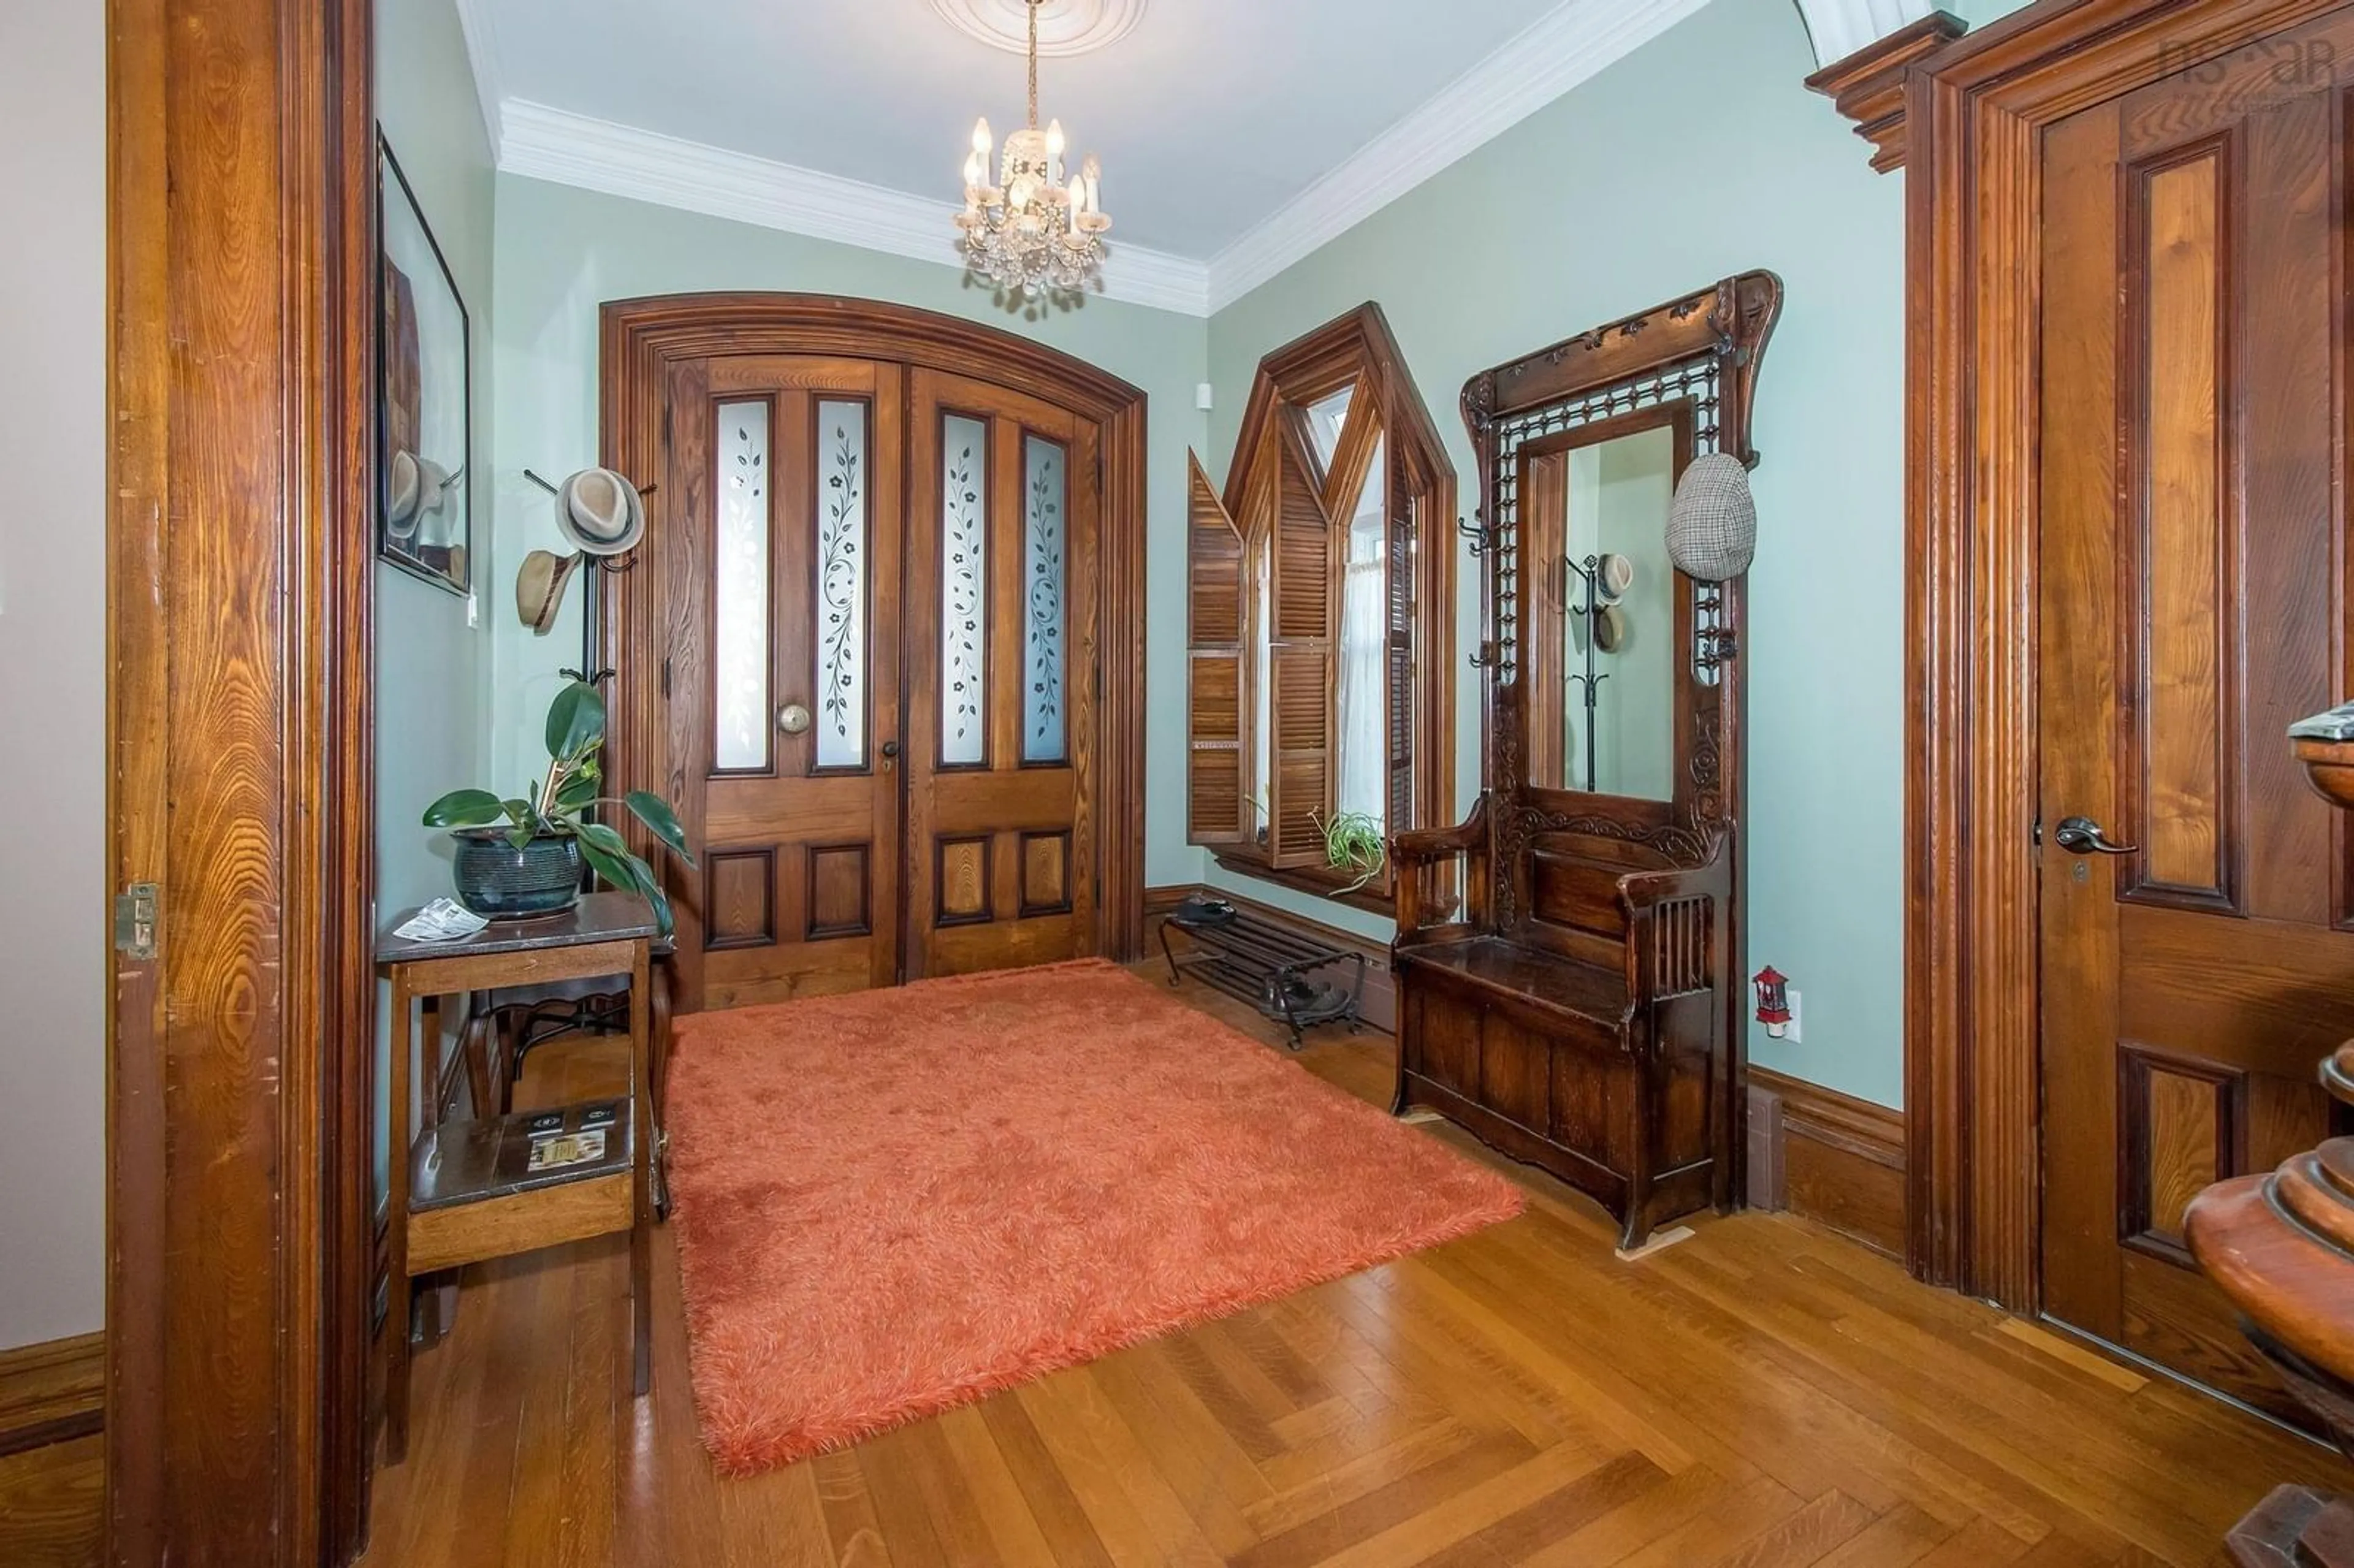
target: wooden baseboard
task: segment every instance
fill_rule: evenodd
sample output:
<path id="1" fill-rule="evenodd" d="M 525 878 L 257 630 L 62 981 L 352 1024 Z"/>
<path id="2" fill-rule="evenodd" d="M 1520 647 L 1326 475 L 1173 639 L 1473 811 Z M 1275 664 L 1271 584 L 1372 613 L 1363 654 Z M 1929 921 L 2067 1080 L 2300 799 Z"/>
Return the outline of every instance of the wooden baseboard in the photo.
<path id="1" fill-rule="evenodd" d="M 1749 1072 L 1751 1148 L 1750 1190 L 1753 1207 L 1799 1213 L 1891 1256 L 1903 1257 L 1905 1243 L 1905 1126 L 1903 1113 L 1754 1065 Z"/>
<path id="2" fill-rule="evenodd" d="M 1159 959 L 1158 921 L 1186 896 L 1201 894 L 1227 900 L 1243 912 L 1293 933 L 1347 952 L 1362 952 L 1366 958 L 1365 986 L 1360 1012 L 1366 1025 L 1394 1033 L 1396 1009 L 1388 944 L 1254 900 L 1231 889 L 1195 884 L 1147 888 L 1145 897 L 1147 958 Z"/>
<path id="3" fill-rule="evenodd" d="M 103 1333 L 90 1334 L 0 1351 L 0 1457 L 95 1434 L 103 1428 L 105 1356 Z"/>

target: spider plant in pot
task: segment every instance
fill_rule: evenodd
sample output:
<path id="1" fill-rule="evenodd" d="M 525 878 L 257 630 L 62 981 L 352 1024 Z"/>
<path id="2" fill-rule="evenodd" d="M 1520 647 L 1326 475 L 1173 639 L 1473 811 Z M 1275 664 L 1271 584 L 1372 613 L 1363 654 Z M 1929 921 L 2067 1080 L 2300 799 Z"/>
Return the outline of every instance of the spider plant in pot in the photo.
<path id="1" fill-rule="evenodd" d="M 1330 867 L 1336 871 L 1355 874 L 1355 879 L 1328 895 L 1336 897 L 1361 891 L 1380 874 L 1385 861 L 1385 842 L 1381 823 L 1368 813 L 1352 811 L 1336 811 L 1329 819 L 1311 811 L 1310 821 L 1323 836 Z"/>
<path id="2" fill-rule="evenodd" d="M 423 814 L 424 826 L 454 829 L 456 891 L 462 904 L 493 920 L 561 914 L 578 901 L 583 860 L 609 884 L 644 895 L 664 937 L 673 931 L 672 909 L 652 870 L 611 825 L 586 820 L 586 813 L 601 804 L 620 804 L 690 868 L 695 863 L 673 809 L 659 796 L 638 789 L 617 799 L 602 794 L 600 756 L 606 735 L 606 707 L 594 687 L 576 680 L 557 694 L 548 712 L 545 740 L 552 761 L 547 773 L 521 797 L 506 799 L 479 788 L 454 790 L 436 801 Z"/>

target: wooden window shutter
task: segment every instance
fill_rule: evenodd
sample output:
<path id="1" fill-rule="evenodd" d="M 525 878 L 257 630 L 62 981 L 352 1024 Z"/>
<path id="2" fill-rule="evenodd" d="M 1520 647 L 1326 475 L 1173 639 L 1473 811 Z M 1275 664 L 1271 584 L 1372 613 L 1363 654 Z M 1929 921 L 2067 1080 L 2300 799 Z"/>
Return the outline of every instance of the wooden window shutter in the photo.
<path id="1" fill-rule="evenodd" d="M 1335 590 L 1335 537 L 1303 439 L 1292 421 L 1282 421 L 1270 524 L 1272 530 L 1269 644 L 1272 765 L 1267 771 L 1270 862 L 1278 868 L 1325 864 L 1326 853 L 1318 821 L 1330 818 L 1333 779 L 1331 741 L 1335 727 L 1334 652 L 1340 597 Z"/>
<path id="2" fill-rule="evenodd" d="M 1385 569 L 1386 628 L 1384 711 L 1388 775 L 1385 827 L 1390 835 L 1417 828 L 1414 782 L 1416 704 L 1414 698 L 1416 609 L 1419 599 L 1416 532 L 1421 517 L 1423 488 L 1411 470 L 1403 441 L 1391 448 L 1386 491 L 1387 528 Z"/>
<path id="3" fill-rule="evenodd" d="M 1188 832 L 1191 842 L 1215 847 L 1246 842 L 1255 835 L 1245 789 L 1245 552 L 1243 537 L 1194 455 L 1189 454 L 1191 474 L 1188 542 L 1189 672 Z"/>

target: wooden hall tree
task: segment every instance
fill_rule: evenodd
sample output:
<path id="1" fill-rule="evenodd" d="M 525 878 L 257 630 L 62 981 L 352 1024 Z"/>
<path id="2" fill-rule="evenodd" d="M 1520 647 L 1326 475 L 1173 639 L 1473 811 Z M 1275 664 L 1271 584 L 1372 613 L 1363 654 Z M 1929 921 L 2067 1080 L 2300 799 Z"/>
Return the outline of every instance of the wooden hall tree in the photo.
<path id="1" fill-rule="evenodd" d="M 119 920 L 110 987 L 107 1468 L 110 1562 L 283 1568 L 348 1560 L 357 1547 L 364 1477 L 363 1373 L 370 1234 L 366 1160 L 373 983 L 367 969 L 371 816 L 367 351 L 374 271 L 370 6 L 366 0 L 110 0 L 110 895 L 152 888 L 154 918 Z"/>

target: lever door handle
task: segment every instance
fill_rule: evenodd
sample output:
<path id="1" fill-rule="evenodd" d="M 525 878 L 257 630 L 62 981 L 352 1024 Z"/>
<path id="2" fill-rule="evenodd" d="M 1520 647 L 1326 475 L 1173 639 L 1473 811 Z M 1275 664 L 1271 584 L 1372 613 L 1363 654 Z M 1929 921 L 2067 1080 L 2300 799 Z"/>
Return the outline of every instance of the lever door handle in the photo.
<path id="1" fill-rule="evenodd" d="M 2078 855 L 2099 854 L 2120 855 L 2138 853 L 2138 845 L 2120 845 L 2107 839 L 2101 825 L 2086 816 L 2072 816 L 2062 821 L 2054 831 L 2054 842 L 2062 849 Z"/>

